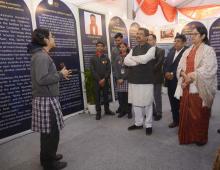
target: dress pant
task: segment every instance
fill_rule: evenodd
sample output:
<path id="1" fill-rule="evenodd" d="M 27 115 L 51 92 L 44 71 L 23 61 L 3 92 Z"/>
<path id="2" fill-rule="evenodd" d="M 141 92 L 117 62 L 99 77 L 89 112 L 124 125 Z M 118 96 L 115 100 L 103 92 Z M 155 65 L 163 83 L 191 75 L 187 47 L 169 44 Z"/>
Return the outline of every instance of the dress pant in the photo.
<path id="1" fill-rule="evenodd" d="M 146 115 L 145 123 L 145 127 L 147 128 L 151 128 L 152 126 L 152 104 L 148 106 L 133 106 L 134 114 L 135 112 L 135 125 L 138 126 L 142 126 L 144 123 L 144 115 Z"/>
<path id="2" fill-rule="evenodd" d="M 117 79 L 114 77 L 116 76 L 113 76 L 114 82 L 114 90 L 117 91 L 116 86 L 117 88 Z M 117 92 L 115 95 L 115 99 L 119 101 L 119 94 L 117 94 L 121 92 Z M 121 112 L 120 103 L 119 104 L 119 105 L 117 109 L 117 112 L 120 113 Z M 112 74 L 114 75 L 114 73 Z"/>
<path id="3" fill-rule="evenodd" d="M 118 92 L 118 96 L 119 106 L 121 110 L 120 109 L 121 113 L 125 113 L 130 114 L 131 112 L 132 105 L 128 103 L 128 92 Z"/>
<path id="4" fill-rule="evenodd" d="M 95 100 L 96 104 L 95 102 L 96 106 L 96 110 L 97 114 L 101 114 L 101 95 L 103 96 L 104 104 L 105 113 L 106 112 L 110 111 L 109 110 L 109 105 L 108 94 L 109 88 L 107 80 L 104 86 L 105 87 L 100 87 L 99 83 L 97 82 L 95 82 L 95 88 L 96 102 Z"/>
<path id="5" fill-rule="evenodd" d="M 177 83 L 172 83 L 171 85 L 171 82 L 168 86 L 168 95 L 171 107 L 172 114 L 173 120 L 173 122 L 178 123 L 179 123 L 179 111 L 180 107 L 179 104 L 179 100 L 174 97 L 175 91 L 176 91 Z"/>
<path id="6" fill-rule="evenodd" d="M 49 134 L 47 133 L 41 133 L 40 138 L 40 148 L 41 146 L 40 155 L 40 159 L 41 163 L 44 167 L 51 166 L 55 158 L 58 147 L 60 135 L 58 127 L 55 113 L 52 110 L 50 113 L 51 132 Z"/>
<path id="7" fill-rule="evenodd" d="M 162 116 L 162 95 L 161 97 L 162 84 L 154 84 L 154 96 L 153 111 L 153 115 L 156 116 Z"/>

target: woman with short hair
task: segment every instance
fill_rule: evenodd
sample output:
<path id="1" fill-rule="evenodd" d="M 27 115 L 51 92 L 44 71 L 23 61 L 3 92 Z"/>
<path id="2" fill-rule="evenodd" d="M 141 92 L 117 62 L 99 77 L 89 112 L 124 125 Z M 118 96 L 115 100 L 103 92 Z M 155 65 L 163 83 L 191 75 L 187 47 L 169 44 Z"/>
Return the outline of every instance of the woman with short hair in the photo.
<path id="1" fill-rule="evenodd" d="M 36 132 L 40 132 L 40 158 L 41 164 L 44 168 L 44 170 L 56 170 L 65 168 L 68 164 L 66 162 L 62 162 L 58 161 L 64 157 L 60 154 L 56 154 L 58 148 L 60 132 L 64 125 L 62 112 L 58 97 L 59 97 L 59 82 L 61 78 L 68 79 L 72 71 L 66 69 L 65 66 L 59 73 L 57 70 L 53 60 L 49 54 L 50 50 L 55 47 L 55 42 L 54 38 L 52 34 L 48 29 L 38 28 L 33 31 L 32 36 L 32 42 L 28 46 L 28 52 L 32 54 L 31 63 L 31 70 L 32 90 L 32 94 L 33 98 L 32 103 L 32 130 Z"/>

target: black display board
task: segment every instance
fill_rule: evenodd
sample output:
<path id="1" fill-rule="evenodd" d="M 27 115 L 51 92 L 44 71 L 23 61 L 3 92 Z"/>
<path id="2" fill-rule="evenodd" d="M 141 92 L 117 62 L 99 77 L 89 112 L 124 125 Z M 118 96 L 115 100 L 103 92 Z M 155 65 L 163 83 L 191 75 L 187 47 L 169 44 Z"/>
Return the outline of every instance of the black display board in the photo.
<path id="1" fill-rule="evenodd" d="M 136 35 L 138 31 L 138 30 L 140 27 L 141 26 L 137 23 L 135 22 L 131 24 L 129 31 L 129 36 L 130 48 L 134 48 L 137 44 Z"/>
<path id="2" fill-rule="evenodd" d="M 106 24 L 105 15 L 89 11 L 83 9 L 79 9 L 80 25 L 81 34 L 82 46 L 83 51 L 84 67 L 85 69 L 89 69 L 90 67 L 90 60 L 96 53 L 96 43 L 99 41 L 103 42 L 105 45 L 106 46 L 105 55 L 109 55 L 107 53 L 107 45 L 106 28 Z M 96 23 L 94 27 L 91 26 L 91 18 L 95 18 L 96 21 L 94 22 Z"/>
<path id="3" fill-rule="evenodd" d="M 218 84 L 218 90 L 220 90 L 220 18 L 216 20 L 215 20 L 211 26 L 209 32 L 209 36 L 210 44 L 215 50 L 217 58 L 218 66 L 217 76 Z"/>
<path id="4" fill-rule="evenodd" d="M 123 38 L 124 42 L 128 44 L 128 33 L 127 28 L 123 20 L 119 17 L 116 16 L 112 18 L 111 19 L 109 23 L 109 27 L 108 25 L 109 30 L 110 46 L 111 51 L 112 49 L 115 45 L 114 38 L 115 34 L 120 32 L 121 33 L 123 34 Z"/>
<path id="5" fill-rule="evenodd" d="M 160 49 L 161 48 L 165 50 L 165 56 L 166 58 L 171 48 L 173 48 L 174 44 L 175 43 L 157 43 L 157 45 Z"/>
<path id="6" fill-rule="evenodd" d="M 65 3 L 59 0 L 53 0 L 53 4 L 49 5 L 47 0 L 43 0 L 38 6 L 36 12 L 36 19 L 37 27 L 41 27 L 49 29 L 55 37 L 56 47 L 51 53 L 51 55 L 58 69 L 62 62 L 68 69 L 72 69 L 75 73 L 71 79 L 67 81 L 63 79 L 60 83 L 60 99 L 62 110 L 64 115 L 68 115 L 77 111 L 83 110 L 84 106 L 83 100 L 81 75 L 80 70 L 80 65 L 77 32 L 76 21 L 74 16 L 72 12 Z"/>
<path id="7" fill-rule="evenodd" d="M 30 66 L 30 56 L 27 52 L 27 45 L 31 40 L 32 24 L 30 12 L 23 0 L 15 1 L 17 0 L 9 0 L 5 1 L 0 1 L 0 139 L 19 133 L 26 130 L 30 129 L 31 125 L 31 89 Z"/>
<path id="8" fill-rule="evenodd" d="M 107 47 L 108 47 L 107 43 L 106 28 L 106 24 L 105 15 L 103 14 L 98 13 L 82 9 L 79 9 L 80 24 L 81 36 L 82 45 L 84 64 L 84 69 L 90 69 L 90 60 L 92 57 L 96 55 L 96 44 L 99 40 L 100 41 L 104 43 L 106 48 L 105 52 L 104 52 L 106 56 L 108 56 L 108 52 Z M 111 84 L 109 80 L 109 86 L 110 84 L 109 91 L 109 100 L 112 100 L 111 89 Z M 101 97 L 101 101 L 103 102 L 103 100 Z"/>
<path id="9" fill-rule="evenodd" d="M 109 31 L 110 47 L 112 53 L 112 49 L 116 46 L 115 45 L 114 37 L 116 33 L 122 33 L 123 35 L 123 41 L 128 44 L 128 34 L 126 26 L 123 20 L 119 17 L 116 16 L 112 18 L 111 19 L 109 23 L 109 27 L 108 25 Z M 112 79 L 114 79 L 115 99 L 117 99 L 116 87 L 115 78 Z"/>

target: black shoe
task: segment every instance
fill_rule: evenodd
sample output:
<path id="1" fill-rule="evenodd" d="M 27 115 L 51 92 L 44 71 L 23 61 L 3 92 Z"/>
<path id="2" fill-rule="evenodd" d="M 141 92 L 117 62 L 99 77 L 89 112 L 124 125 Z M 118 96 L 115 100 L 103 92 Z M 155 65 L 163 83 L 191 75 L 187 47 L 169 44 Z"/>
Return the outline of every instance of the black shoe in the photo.
<path id="1" fill-rule="evenodd" d="M 128 113 L 128 119 L 132 119 L 132 113 Z"/>
<path id="2" fill-rule="evenodd" d="M 120 106 L 116 111 L 116 113 L 120 113 L 121 111 Z"/>
<path id="3" fill-rule="evenodd" d="M 142 129 L 143 127 L 143 125 L 139 126 L 136 126 L 135 124 L 129 127 L 128 128 L 129 131 L 132 130 Z"/>
<path id="4" fill-rule="evenodd" d="M 96 120 L 100 120 L 101 118 L 101 114 L 96 114 Z"/>
<path id="5" fill-rule="evenodd" d="M 67 162 L 63 162 L 58 161 L 54 162 L 53 163 L 53 164 L 49 166 L 50 165 L 44 166 L 44 170 L 60 170 L 65 168 L 66 166 L 67 168 Z"/>
<path id="6" fill-rule="evenodd" d="M 167 126 L 170 128 L 174 128 L 178 126 L 178 123 L 174 122 L 171 123 Z"/>
<path id="7" fill-rule="evenodd" d="M 152 134 L 152 127 L 148 127 L 150 128 L 146 128 L 146 134 L 147 136 Z"/>
<path id="8" fill-rule="evenodd" d="M 195 142 L 196 145 L 199 146 L 203 146 L 207 143 L 198 142 Z"/>
<path id="9" fill-rule="evenodd" d="M 115 113 L 110 110 L 104 112 L 106 113 L 104 114 L 109 115 L 115 115 Z"/>
<path id="10" fill-rule="evenodd" d="M 63 157 L 63 155 L 61 154 L 57 154 L 54 160 L 57 161 L 61 160 Z"/>
<path id="11" fill-rule="evenodd" d="M 128 113 L 123 112 L 121 113 L 119 113 L 118 118 L 120 118 L 126 115 Z"/>
<path id="12" fill-rule="evenodd" d="M 217 133 L 220 133 L 220 129 L 219 130 L 218 128 Z"/>
<path id="13" fill-rule="evenodd" d="M 160 115 L 155 115 L 154 118 L 155 121 L 157 121 L 161 120 L 162 116 Z"/>
<path id="14" fill-rule="evenodd" d="M 62 159 L 63 157 L 63 155 L 61 154 L 57 154 L 54 159 L 54 161 L 58 161 Z M 43 162 L 40 158 L 40 162 L 43 167 Z"/>

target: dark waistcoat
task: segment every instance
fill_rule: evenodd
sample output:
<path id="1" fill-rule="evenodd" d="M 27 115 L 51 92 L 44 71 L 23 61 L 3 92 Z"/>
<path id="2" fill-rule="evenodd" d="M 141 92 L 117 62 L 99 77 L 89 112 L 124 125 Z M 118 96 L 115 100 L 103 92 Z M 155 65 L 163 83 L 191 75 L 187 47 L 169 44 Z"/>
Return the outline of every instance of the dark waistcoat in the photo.
<path id="1" fill-rule="evenodd" d="M 128 78 L 129 83 L 136 84 L 153 84 L 154 82 L 153 70 L 154 66 L 154 61 L 152 60 L 145 64 L 140 64 L 136 66 L 129 67 Z M 133 48 L 133 52 L 132 55 L 134 56 L 143 55 L 147 53 L 147 52 L 151 47 L 150 45 L 146 44 L 141 46 L 139 45 L 138 45 Z"/>

